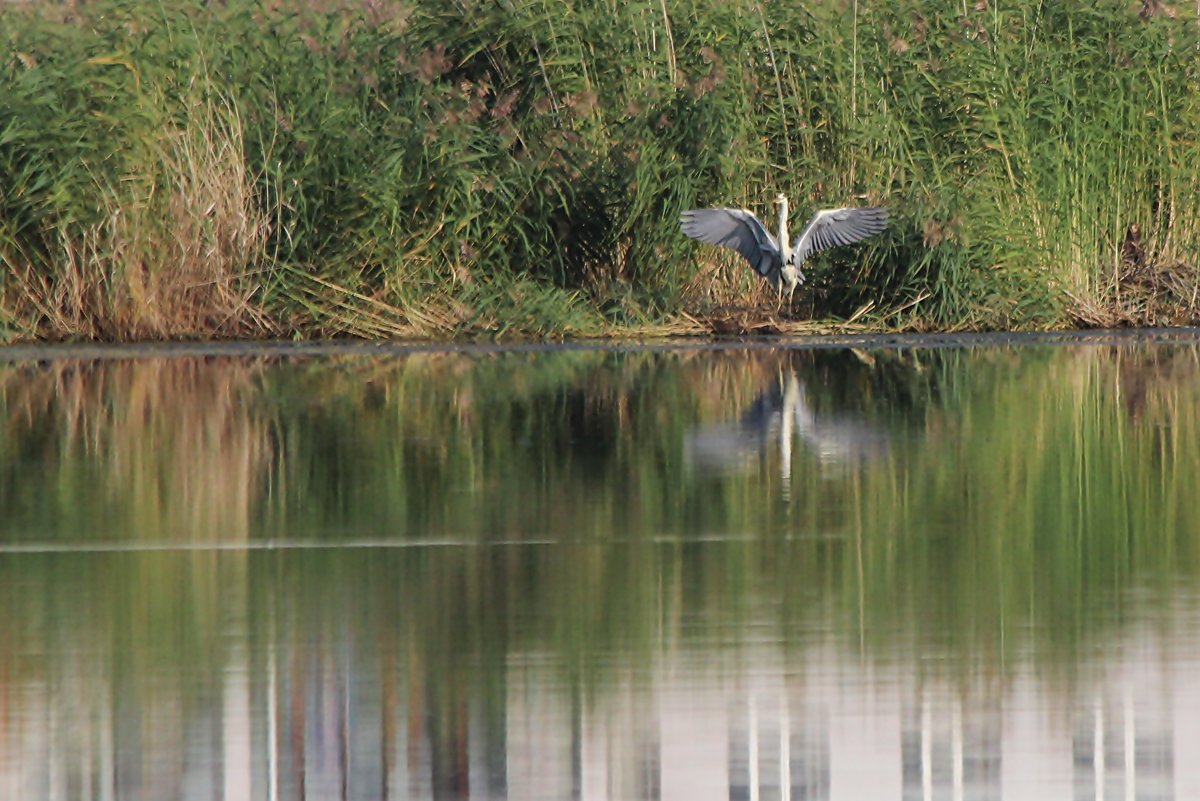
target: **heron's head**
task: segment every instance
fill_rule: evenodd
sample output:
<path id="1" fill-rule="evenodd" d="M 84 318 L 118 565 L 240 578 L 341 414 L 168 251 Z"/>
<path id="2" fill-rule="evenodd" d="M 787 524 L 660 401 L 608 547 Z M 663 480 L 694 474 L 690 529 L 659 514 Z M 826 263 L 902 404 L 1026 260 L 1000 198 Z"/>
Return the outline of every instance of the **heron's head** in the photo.
<path id="1" fill-rule="evenodd" d="M 787 204 L 787 199 L 785 194 L 781 192 L 778 192 L 775 198 L 775 204 Z"/>

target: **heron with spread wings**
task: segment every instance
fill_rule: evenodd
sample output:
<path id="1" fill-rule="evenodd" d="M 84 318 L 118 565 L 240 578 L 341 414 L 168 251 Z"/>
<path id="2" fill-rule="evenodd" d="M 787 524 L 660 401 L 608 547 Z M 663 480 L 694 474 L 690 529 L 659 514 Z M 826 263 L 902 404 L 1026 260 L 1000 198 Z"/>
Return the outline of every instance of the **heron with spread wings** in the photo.
<path id="1" fill-rule="evenodd" d="M 802 265 L 814 253 L 837 246 L 851 244 L 885 230 L 887 226 L 887 210 L 879 207 L 826 209 L 817 211 L 808 222 L 800 236 L 789 244 L 787 224 L 788 216 L 788 200 L 782 192 L 775 197 L 779 208 L 778 239 L 772 236 L 763 223 L 752 212 L 743 209 L 721 208 L 697 209 L 682 211 L 680 219 L 682 231 L 688 236 L 703 242 L 724 246 L 739 252 L 761 276 L 768 280 L 781 296 L 785 291 L 790 299 L 797 285 L 803 281 Z"/>

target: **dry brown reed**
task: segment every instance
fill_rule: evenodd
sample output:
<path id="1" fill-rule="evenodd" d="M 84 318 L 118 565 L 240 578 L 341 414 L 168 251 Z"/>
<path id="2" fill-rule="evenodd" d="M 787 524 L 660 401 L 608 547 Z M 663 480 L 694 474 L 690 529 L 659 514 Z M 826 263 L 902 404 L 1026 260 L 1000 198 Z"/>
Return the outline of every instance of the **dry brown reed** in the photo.
<path id="1" fill-rule="evenodd" d="M 183 124 L 165 126 L 143 159 L 131 160 L 129 171 L 114 185 L 104 187 L 98 221 L 76 228 L 62 226 L 53 232 L 59 271 L 50 274 L 36 268 L 31 260 L 5 256 L 19 280 L 5 283 L 2 303 L 14 319 L 38 319 L 41 327 L 29 333 L 50 339 L 74 338 L 132 340 L 269 335 L 278 329 L 257 301 L 272 217 L 260 202 L 255 186 L 259 179 L 248 171 L 240 113 L 233 104 L 219 98 L 190 103 Z"/>

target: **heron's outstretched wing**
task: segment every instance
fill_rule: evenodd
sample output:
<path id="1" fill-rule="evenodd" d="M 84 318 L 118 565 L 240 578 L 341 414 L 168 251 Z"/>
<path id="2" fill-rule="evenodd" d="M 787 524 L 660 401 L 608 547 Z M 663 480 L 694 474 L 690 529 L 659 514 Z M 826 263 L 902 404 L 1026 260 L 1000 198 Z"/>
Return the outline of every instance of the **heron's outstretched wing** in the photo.
<path id="1" fill-rule="evenodd" d="M 769 278 L 777 274 L 781 264 L 780 249 L 775 239 L 756 216 L 747 210 L 724 208 L 685 210 L 680 215 L 681 230 L 688 236 L 703 242 L 729 247 L 742 255 L 761 276 Z"/>
<path id="2" fill-rule="evenodd" d="M 798 266 L 814 253 L 837 246 L 850 244 L 885 230 L 887 226 L 887 210 L 879 207 L 863 208 L 845 208 L 821 210 L 816 212 L 794 244 L 792 258 Z"/>

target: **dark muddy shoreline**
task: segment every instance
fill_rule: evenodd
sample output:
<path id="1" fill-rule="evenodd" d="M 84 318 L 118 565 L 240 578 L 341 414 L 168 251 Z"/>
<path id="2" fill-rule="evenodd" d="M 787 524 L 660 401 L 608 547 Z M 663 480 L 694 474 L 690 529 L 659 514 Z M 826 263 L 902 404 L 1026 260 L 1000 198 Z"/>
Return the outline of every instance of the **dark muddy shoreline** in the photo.
<path id="1" fill-rule="evenodd" d="M 267 341 L 230 341 L 102 344 L 90 343 L 21 344 L 0 347 L 0 362 L 75 360 L 113 360 L 188 357 L 308 357 L 434 353 L 484 354 L 577 351 L 685 351 L 794 349 L 798 350 L 852 348 L 869 349 L 896 349 L 1003 346 L 1088 345 L 1132 345 L 1200 342 L 1200 327 L 1179 328 L 1109 329 L 1079 331 L 900 334 L 845 334 L 697 339 L 579 340 L 556 342 L 425 342 L 341 340 L 310 342 Z"/>

